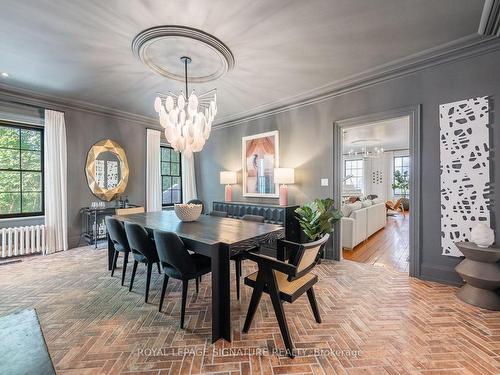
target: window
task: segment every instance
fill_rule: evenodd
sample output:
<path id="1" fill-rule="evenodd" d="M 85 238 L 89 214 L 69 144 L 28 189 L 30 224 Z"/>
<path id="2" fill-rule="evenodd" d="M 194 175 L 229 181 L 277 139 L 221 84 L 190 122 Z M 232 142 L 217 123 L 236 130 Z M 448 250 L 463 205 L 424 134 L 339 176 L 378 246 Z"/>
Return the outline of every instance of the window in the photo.
<path id="1" fill-rule="evenodd" d="M 356 188 L 363 189 L 363 159 L 358 159 L 356 160 L 345 160 L 344 169 L 344 177 L 346 178 L 352 176 L 351 178 L 345 180 L 345 184 L 353 184 Z"/>
<path id="2" fill-rule="evenodd" d="M 0 218 L 4 218 L 43 215 L 44 208 L 43 179 L 43 130 L 38 128 L 0 123 Z"/>
<path id="3" fill-rule="evenodd" d="M 393 186 L 393 192 L 395 196 L 406 196 L 408 193 L 408 187 L 410 158 L 409 156 L 394 156 L 394 171 L 393 184 L 396 186 Z M 398 182 L 397 177 L 398 173 L 401 177 Z"/>
<path id="4" fill-rule="evenodd" d="M 175 151 L 171 147 L 165 146 L 161 146 L 161 161 L 162 205 L 165 206 L 171 206 L 176 203 L 182 203 L 182 181 L 181 168 L 180 153 Z"/>

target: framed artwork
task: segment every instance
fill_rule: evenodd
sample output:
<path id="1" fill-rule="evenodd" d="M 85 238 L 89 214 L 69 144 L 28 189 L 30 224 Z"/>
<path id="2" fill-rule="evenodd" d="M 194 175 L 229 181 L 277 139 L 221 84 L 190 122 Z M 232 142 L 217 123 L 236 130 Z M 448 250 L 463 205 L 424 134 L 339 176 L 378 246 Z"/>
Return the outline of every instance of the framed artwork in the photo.
<path id="1" fill-rule="evenodd" d="M 248 136 L 242 138 L 242 165 L 243 187 L 243 196 L 248 197 L 266 197 L 275 198 L 279 197 L 278 185 L 274 181 L 274 168 L 279 168 L 279 141 L 278 130 L 264 133 Z"/>

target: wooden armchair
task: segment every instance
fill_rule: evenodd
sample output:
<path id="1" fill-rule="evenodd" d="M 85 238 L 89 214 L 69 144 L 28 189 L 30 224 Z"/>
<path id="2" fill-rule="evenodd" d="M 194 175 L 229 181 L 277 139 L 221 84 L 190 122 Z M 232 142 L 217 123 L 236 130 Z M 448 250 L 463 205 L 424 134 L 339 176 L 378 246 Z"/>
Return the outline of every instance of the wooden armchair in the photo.
<path id="1" fill-rule="evenodd" d="M 386 201 L 385 206 L 386 204 L 386 212 L 388 212 L 390 210 L 396 212 L 401 212 L 404 216 L 404 208 L 402 202 L 402 197 L 395 202 L 395 203 L 391 201 Z"/>
<path id="2" fill-rule="evenodd" d="M 321 323 L 321 319 L 314 294 L 313 286 L 318 281 L 318 277 L 310 272 L 318 262 L 320 254 L 329 238 L 328 234 L 316 242 L 301 244 L 280 240 L 279 247 L 286 247 L 290 254 L 290 258 L 288 262 L 281 261 L 258 253 L 246 253 L 244 257 L 258 263 L 258 271 L 245 277 L 245 284 L 254 289 L 249 306 L 243 330 L 244 334 L 248 332 L 263 292 L 269 294 L 273 305 L 280 329 L 287 351 L 287 355 L 292 358 L 294 357 L 293 345 L 288 328 L 282 301 L 292 303 L 306 292 L 317 324 Z"/>

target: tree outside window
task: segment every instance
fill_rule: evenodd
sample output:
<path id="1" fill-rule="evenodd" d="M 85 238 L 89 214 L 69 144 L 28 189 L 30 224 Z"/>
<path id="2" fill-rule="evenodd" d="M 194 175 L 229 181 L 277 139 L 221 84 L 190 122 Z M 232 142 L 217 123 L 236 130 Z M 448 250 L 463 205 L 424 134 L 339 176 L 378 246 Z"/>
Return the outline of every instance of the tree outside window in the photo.
<path id="1" fill-rule="evenodd" d="M 0 218 L 4 218 L 43 215 L 44 210 L 43 177 L 43 129 L 6 123 L 0 123 Z"/>
<path id="2" fill-rule="evenodd" d="M 182 203 L 182 183 L 181 162 L 180 153 L 175 151 L 170 146 L 161 146 L 161 172 L 162 194 L 162 206 L 171 206 L 177 203 Z"/>
<path id="3" fill-rule="evenodd" d="M 410 156 L 395 156 L 394 159 L 393 182 L 392 186 L 393 190 L 393 194 L 396 196 L 406 197 L 408 194 L 409 186 Z"/>

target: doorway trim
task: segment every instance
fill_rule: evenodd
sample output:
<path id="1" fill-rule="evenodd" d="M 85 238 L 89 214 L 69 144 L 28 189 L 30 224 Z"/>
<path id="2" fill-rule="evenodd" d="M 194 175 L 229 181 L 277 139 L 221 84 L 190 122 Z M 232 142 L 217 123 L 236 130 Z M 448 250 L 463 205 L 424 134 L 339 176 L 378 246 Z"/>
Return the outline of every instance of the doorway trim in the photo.
<path id="1" fill-rule="evenodd" d="M 409 116 L 409 129 L 410 179 L 409 183 L 410 199 L 410 212 L 409 216 L 410 220 L 409 235 L 409 275 L 413 277 L 420 277 L 421 273 L 421 258 L 420 237 L 421 219 L 420 215 L 421 205 L 420 193 L 421 187 L 421 105 L 412 105 L 377 113 L 339 120 L 334 122 L 333 149 L 334 164 L 333 177 L 333 192 L 335 202 L 341 202 L 342 177 L 342 133 L 344 129 L 370 123 L 377 122 L 399 117 Z M 341 244 L 340 221 L 336 225 L 334 235 L 333 258 L 336 260 L 341 260 L 342 252 Z"/>

